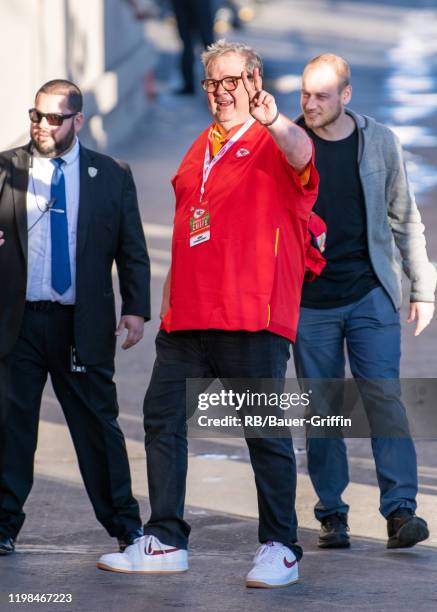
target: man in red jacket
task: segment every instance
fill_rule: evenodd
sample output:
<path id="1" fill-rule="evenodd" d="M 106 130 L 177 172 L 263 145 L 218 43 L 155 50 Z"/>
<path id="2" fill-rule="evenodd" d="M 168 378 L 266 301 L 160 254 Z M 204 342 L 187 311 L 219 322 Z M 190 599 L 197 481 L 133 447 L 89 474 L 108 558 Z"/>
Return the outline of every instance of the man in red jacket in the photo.
<path id="1" fill-rule="evenodd" d="M 104 555 L 97 564 L 103 569 L 126 572 L 180 572 L 188 569 L 187 547 L 190 528 L 183 518 L 187 461 L 186 418 L 186 378 L 285 378 L 290 344 L 295 338 L 304 267 L 305 240 L 309 216 L 317 194 L 318 177 L 312 162 L 312 145 L 305 132 L 278 111 L 274 97 L 262 89 L 261 60 L 253 50 L 245 45 L 219 41 L 203 54 L 206 79 L 202 83 L 214 121 L 199 137 L 188 151 L 173 181 L 176 199 L 171 268 L 164 291 L 162 326 L 157 338 L 157 358 L 144 404 L 147 460 L 151 516 L 145 527 L 145 535 L 123 553 Z M 303 553 L 297 543 L 295 505 L 296 467 L 290 438 L 247 438 L 258 494 L 260 547 L 245 582 L 247 586 L 263 587 L 284 586 L 298 581 L 298 561 Z"/>

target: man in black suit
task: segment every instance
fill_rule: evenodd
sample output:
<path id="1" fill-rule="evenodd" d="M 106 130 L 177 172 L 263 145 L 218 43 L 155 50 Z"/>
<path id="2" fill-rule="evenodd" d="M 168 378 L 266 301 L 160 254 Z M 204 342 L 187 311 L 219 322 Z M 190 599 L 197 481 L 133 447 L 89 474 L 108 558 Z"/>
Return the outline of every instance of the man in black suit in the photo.
<path id="1" fill-rule="evenodd" d="M 118 408 L 113 378 L 116 337 L 128 331 L 122 348 L 127 349 L 141 340 L 145 320 L 150 318 L 150 267 L 132 174 L 126 165 L 81 146 L 76 136 L 83 123 L 81 92 L 77 86 L 66 80 L 54 80 L 43 85 L 36 94 L 35 108 L 30 110 L 30 144 L 0 154 L 0 383 L 0 555 L 13 552 L 15 539 L 24 521 L 23 506 L 32 487 L 34 454 L 36 449 L 40 403 L 48 372 L 70 429 L 82 476 L 97 517 L 110 535 L 119 539 L 120 547 L 130 544 L 142 532 L 138 504 L 132 495 L 130 473 L 124 438 L 117 422 Z M 121 318 L 117 328 L 111 270 L 114 260 L 117 266 L 122 300 Z"/>

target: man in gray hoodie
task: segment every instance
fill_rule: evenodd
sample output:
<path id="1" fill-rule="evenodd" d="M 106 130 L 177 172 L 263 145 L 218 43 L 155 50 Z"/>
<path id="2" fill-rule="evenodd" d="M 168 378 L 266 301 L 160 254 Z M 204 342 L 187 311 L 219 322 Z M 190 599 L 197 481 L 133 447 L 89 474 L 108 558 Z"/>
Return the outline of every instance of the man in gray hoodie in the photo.
<path id="1" fill-rule="evenodd" d="M 406 415 L 399 393 L 400 340 L 401 268 L 411 281 L 409 323 L 416 322 L 415 336 L 419 335 L 433 318 L 436 272 L 427 257 L 423 226 L 407 177 L 400 143 L 392 131 L 369 117 L 358 115 L 345 108 L 351 99 L 350 68 L 343 58 L 325 53 L 309 61 L 303 73 L 301 100 L 303 115 L 300 122 L 314 142 L 317 168 L 320 175 L 319 196 L 314 209 L 327 223 L 326 259 L 328 264 L 320 277 L 303 288 L 299 327 L 294 352 L 297 375 L 303 379 L 342 379 L 345 375 L 344 346 L 346 342 L 351 370 L 361 389 L 363 402 L 371 422 L 379 404 L 374 381 L 386 381 L 391 391 L 379 396 L 380 408 L 402 421 Z M 380 490 L 380 511 L 387 520 L 388 548 L 410 547 L 430 536 L 426 522 L 415 515 L 417 488 L 417 463 L 414 445 L 409 435 L 385 437 L 372 435 L 372 447 Z M 320 522 L 319 548 L 346 547 L 350 546 L 347 517 L 348 507 L 341 498 L 348 483 L 348 467 L 345 441 L 339 437 L 308 438 L 307 449 L 309 474 L 319 499 L 314 513 Z M 328 385 L 323 402 L 334 389 Z"/>

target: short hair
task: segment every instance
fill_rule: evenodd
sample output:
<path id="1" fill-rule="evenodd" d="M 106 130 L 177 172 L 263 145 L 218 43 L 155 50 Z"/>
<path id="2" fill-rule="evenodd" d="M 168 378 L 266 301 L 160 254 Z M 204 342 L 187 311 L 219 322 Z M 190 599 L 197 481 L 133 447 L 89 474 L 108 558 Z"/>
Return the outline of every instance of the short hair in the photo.
<path id="1" fill-rule="evenodd" d="M 326 53 L 315 57 L 308 62 L 304 69 L 304 74 L 308 69 L 322 65 L 327 65 L 331 66 L 339 78 L 339 89 L 340 91 L 350 84 L 351 80 L 351 71 L 348 62 L 340 56 L 334 54 Z"/>
<path id="2" fill-rule="evenodd" d="M 68 100 L 67 104 L 69 109 L 74 113 L 81 112 L 83 107 L 83 98 L 82 93 L 78 86 L 69 80 L 61 79 L 55 79 L 47 82 L 39 88 L 35 96 L 35 102 L 41 93 L 48 94 L 52 94 L 65 95 Z"/>
<path id="3" fill-rule="evenodd" d="M 221 39 L 216 42 L 208 46 L 206 50 L 202 53 L 201 58 L 204 68 L 206 74 L 208 66 L 218 58 L 229 53 L 237 53 L 245 58 L 246 69 L 248 73 L 253 73 L 254 68 L 259 68 L 261 76 L 263 71 L 263 66 L 261 58 L 257 52 L 251 47 L 243 43 L 229 42 L 224 39 Z"/>

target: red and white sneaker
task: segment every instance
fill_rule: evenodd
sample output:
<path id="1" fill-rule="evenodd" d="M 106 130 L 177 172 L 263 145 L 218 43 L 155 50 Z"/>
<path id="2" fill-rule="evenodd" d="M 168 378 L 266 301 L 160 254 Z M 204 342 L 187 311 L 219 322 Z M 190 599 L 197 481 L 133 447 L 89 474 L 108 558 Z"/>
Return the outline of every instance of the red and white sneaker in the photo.
<path id="1" fill-rule="evenodd" d="M 188 571 L 188 562 L 187 551 L 182 549 L 166 545 L 154 536 L 146 535 L 135 540 L 133 544 L 127 547 L 124 552 L 120 553 L 105 554 L 98 559 L 97 567 L 104 570 L 125 573 L 176 573 Z"/>
<path id="2" fill-rule="evenodd" d="M 246 578 L 246 586 L 258 588 L 270 588 L 286 586 L 294 583 L 298 581 L 298 562 L 293 552 L 286 546 L 278 542 L 270 541 L 260 546 L 254 558 L 254 566 L 248 574 Z"/>

